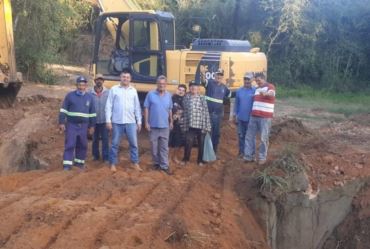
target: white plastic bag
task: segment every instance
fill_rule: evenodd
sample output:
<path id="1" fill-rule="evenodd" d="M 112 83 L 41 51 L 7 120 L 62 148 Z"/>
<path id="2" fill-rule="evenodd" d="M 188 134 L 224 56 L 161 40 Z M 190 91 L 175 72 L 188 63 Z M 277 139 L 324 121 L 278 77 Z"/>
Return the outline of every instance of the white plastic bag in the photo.
<path id="1" fill-rule="evenodd" d="M 213 148 L 211 137 L 209 133 L 207 133 L 204 140 L 204 146 L 203 157 L 203 161 L 208 162 L 214 161 L 216 160 L 216 156 L 214 151 Z"/>

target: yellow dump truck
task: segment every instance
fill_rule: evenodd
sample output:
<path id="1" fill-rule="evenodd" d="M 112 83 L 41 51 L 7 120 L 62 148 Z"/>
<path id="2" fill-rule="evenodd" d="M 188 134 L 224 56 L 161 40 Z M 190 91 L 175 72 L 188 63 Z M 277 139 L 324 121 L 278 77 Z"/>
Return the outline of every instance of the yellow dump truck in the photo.
<path id="1" fill-rule="evenodd" d="M 120 72 L 124 69 L 130 69 L 132 73 L 133 83 L 137 90 L 143 94 L 155 88 L 154 84 L 157 76 L 162 74 L 168 77 L 168 89 L 173 92 L 181 82 L 186 84 L 191 80 L 200 81 L 200 72 L 204 72 L 208 79 L 213 78 L 218 68 L 223 68 L 225 75 L 226 83 L 233 92 L 243 84 L 243 75 L 247 72 L 267 72 L 267 60 L 265 54 L 260 52 L 258 48 L 252 48 L 249 42 L 245 40 L 208 39 L 196 39 L 189 48 L 179 48 L 175 39 L 175 18 L 171 13 L 151 10 L 142 10 L 134 0 L 98 0 L 100 10 L 100 14 L 95 27 L 95 40 L 93 64 L 94 74 L 103 74 L 106 84 L 110 86 L 118 83 Z"/>
<path id="2" fill-rule="evenodd" d="M 13 28 L 12 19 L 12 13 L 11 9 L 10 0 L 0 0 L 0 108 L 8 107 L 12 105 L 21 87 L 22 83 L 22 76 L 19 72 L 17 74 L 16 65 L 14 47 Z"/>

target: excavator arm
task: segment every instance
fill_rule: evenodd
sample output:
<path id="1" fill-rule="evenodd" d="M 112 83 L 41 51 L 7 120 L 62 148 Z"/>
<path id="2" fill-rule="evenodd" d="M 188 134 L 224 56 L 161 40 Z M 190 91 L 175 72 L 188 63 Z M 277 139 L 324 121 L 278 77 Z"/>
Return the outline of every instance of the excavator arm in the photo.
<path id="1" fill-rule="evenodd" d="M 138 3 L 136 1 L 132 0 L 98 0 L 98 3 L 100 8 L 102 12 L 121 12 L 138 11 L 142 10 Z"/>
<path id="2" fill-rule="evenodd" d="M 13 26 L 12 21 L 12 12 L 10 2 L 10 0 L 0 0 L 0 66 L 0 108 L 8 107 L 13 103 L 20 88 L 22 83 L 22 78 L 20 73 L 17 73 L 15 56 L 14 47 Z"/>

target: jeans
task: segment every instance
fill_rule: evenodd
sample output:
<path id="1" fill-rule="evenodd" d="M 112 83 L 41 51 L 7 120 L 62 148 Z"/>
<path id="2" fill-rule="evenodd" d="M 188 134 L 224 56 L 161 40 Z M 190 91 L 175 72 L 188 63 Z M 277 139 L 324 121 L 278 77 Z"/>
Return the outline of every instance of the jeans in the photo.
<path id="1" fill-rule="evenodd" d="M 246 121 L 238 120 L 238 130 L 239 148 L 239 155 L 243 155 L 244 154 L 245 144 L 245 139 L 248 127 L 248 121 Z"/>
<path id="2" fill-rule="evenodd" d="M 183 160 L 184 162 L 188 162 L 190 159 L 191 151 L 195 137 L 197 137 L 198 154 L 197 161 L 199 163 L 203 162 L 203 158 L 204 142 L 205 134 L 203 134 L 201 129 L 189 128 L 190 129 L 186 132 L 185 139 L 185 143 L 184 156 Z"/>
<path id="3" fill-rule="evenodd" d="M 210 112 L 211 130 L 211 136 L 213 148 L 215 153 L 217 152 L 217 148 L 219 143 L 220 136 L 220 132 L 221 124 L 223 118 L 223 114 L 222 112 L 218 113 L 216 112 L 212 112 L 211 114 Z"/>
<path id="4" fill-rule="evenodd" d="M 102 142 L 102 157 L 103 161 L 108 161 L 109 159 L 109 139 L 108 130 L 105 123 L 101 123 L 103 124 L 97 124 L 95 125 L 95 129 L 93 137 L 92 148 L 92 153 L 95 160 L 97 160 L 100 158 L 99 143 L 100 139 Z"/>
<path id="5" fill-rule="evenodd" d="M 139 163 L 139 156 L 137 140 L 137 126 L 135 123 L 125 124 L 117 124 L 113 123 L 112 126 L 113 130 L 112 135 L 112 144 L 109 156 L 110 158 L 110 164 L 113 165 L 117 164 L 118 160 L 119 159 L 117 159 L 119 146 L 121 141 L 121 137 L 125 134 L 127 137 L 129 144 L 130 152 L 130 156 L 131 162 L 135 164 Z"/>
<path id="6" fill-rule="evenodd" d="M 154 165 L 159 165 L 161 169 L 165 169 L 164 170 L 169 168 L 169 159 L 168 161 L 169 148 L 168 144 L 170 128 L 151 128 L 150 133 L 150 138 L 152 153 L 152 157 Z"/>
<path id="7" fill-rule="evenodd" d="M 260 161 L 266 160 L 267 156 L 269 141 L 269 136 L 271 125 L 271 118 L 267 118 L 255 117 L 252 116 L 249 121 L 249 123 L 245 140 L 245 144 L 244 157 L 247 160 L 253 160 L 255 156 L 255 142 L 257 134 L 260 133 L 261 142 L 259 146 L 259 154 L 258 156 Z"/>

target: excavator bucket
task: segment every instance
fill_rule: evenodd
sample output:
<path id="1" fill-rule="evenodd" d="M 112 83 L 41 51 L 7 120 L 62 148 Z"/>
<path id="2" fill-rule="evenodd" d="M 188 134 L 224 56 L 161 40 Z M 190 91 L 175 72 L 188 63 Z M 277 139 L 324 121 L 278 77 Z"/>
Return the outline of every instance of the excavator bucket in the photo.
<path id="1" fill-rule="evenodd" d="M 17 95 L 21 87 L 21 83 L 11 83 L 6 87 L 3 86 L 5 85 L 0 84 L 0 107 L 1 109 L 10 107 L 13 105 Z"/>
<path id="2" fill-rule="evenodd" d="M 0 0 L 0 66 L 0 108 L 5 108 L 11 106 L 14 102 L 22 84 L 22 77 L 20 73 L 17 73 L 14 46 L 13 28 L 12 19 L 12 15 L 11 4 L 10 0 Z"/>

